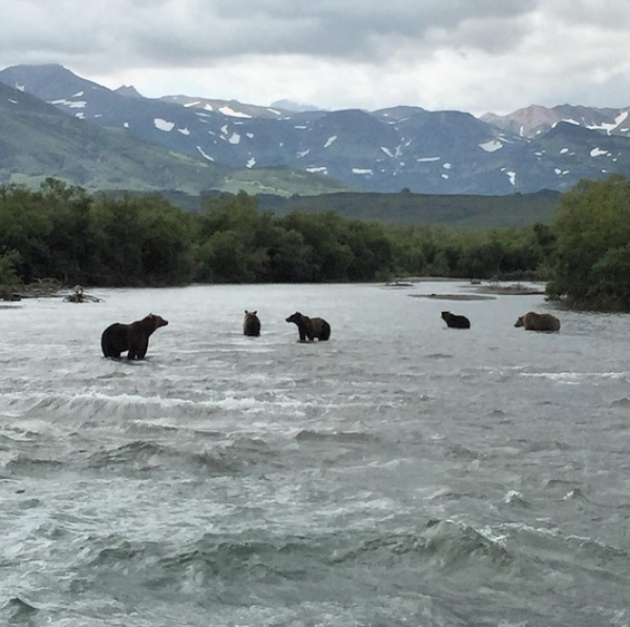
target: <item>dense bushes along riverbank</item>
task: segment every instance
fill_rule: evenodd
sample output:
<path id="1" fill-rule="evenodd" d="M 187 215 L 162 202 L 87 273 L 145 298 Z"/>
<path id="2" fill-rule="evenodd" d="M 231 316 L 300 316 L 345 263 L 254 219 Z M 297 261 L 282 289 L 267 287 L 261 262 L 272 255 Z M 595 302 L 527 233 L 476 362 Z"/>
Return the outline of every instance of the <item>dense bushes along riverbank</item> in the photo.
<path id="1" fill-rule="evenodd" d="M 258 210 L 255 198 L 240 193 L 206 200 L 206 209 L 199 214 L 182 211 L 159 196 L 114 198 L 87 195 L 83 190 L 50 179 L 36 192 L 13 186 L 0 189 L 0 252 L 17 251 L 21 259 L 15 268 L 23 282 L 48 275 L 70 283 L 98 286 L 176 285 L 192 282 L 283 282 L 368 281 L 400 274 L 488 277 L 501 273 L 537 273 L 543 265 L 551 238 L 549 228 L 543 225 L 520 229 L 459 233 L 438 227 L 399 227 L 342 218 L 332 213 L 314 215 L 294 213 L 279 217 Z"/>
<path id="2" fill-rule="evenodd" d="M 241 194 L 208 198 L 203 212 L 189 213 L 175 207 L 160 196 L 115 198 L 91 194 L 51 178 L 35 192 L 18 186 L 0 187 L 0 283 L 27 282 L 43 277 L 54 277 L 66 283 L 93 286 L 162 286 L 201 282 L 300 282 L 384 280 L 392 276 L 413 275 L 488 278 L 498 275 L 507 278 L 549 278 L 553 295 L 567 295 L 576 305 L 589 305 L 589 294 L 616 309 L 630 308 L 630 284 L 622 295 L 614 293 L 617 282 L 630 283 L 630 256 L 629 233 L 630 192 L 627 179 L 617 176 L 601 182 L 584 182 L 561 198 L 557 222 L 551 226 L 540 223 L 521 228 L 458 232 L 441 227 L 403 227 L 346 219 L 332 213 L 318 214 L 293 213 L 279 217 L 258 210 L 256 198 Z M 600 291 L 592 292 L 591 281 L 600 284 Z M 575 293 L 576 286 L 587 286 L 586 292 Z"/>

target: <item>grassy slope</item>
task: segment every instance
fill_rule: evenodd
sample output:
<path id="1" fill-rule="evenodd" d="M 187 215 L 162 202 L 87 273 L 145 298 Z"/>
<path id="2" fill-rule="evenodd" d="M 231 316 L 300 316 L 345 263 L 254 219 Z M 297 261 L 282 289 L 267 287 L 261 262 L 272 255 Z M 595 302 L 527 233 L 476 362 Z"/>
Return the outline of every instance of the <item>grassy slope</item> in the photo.
<path id="1" fill-rule="evenodd" d="M 286 196 L 296 193 L 316 194 L 348 189 L 346 185 L 317 176 L 284 168 L 268 169 L 236 170 L 198 158 L 170 151 L 160 146 L 133 140 L 120 133 L 66 115 L 41 100 L 0 83 L 0 183 L 22 183 L 28 185 L 36 185 L 47 177 L 54 177 L 85 188 L 89 191 L 119 189 L 142 191 L 153 191 L 168 189 L 194 194 L 210 189 L 237 192 L 241 189 L 249 193 L 270 193 Z"/>
<path id="2" fill-rule="evenodd" d="M 442 225 L 450 228 L 479 230 L 489 228 L 519 227 L 537 222 L 550 223 L 560 197 L 560 193 L 545 191 L 534 194 L 487 197 L 483 196 L 432 195 L 408 194 L 344 193 L 324 194 L 317 196 L 293 196 L 289 198 L 266 194 L 258 196 L 259 209 L 282 216 L 291 211 L 311 213 L 331 211 L 350 219 L 372 220 L 401 225 Z M 188 211 L 200 211 L 203 207 L 202 197 L 164 190 L 162 194 L 174 205 Z M 219 192 L 212 192 L 210 197 Z"/>
<path id="3" fill-rule="evenodd" d="M 322 212 L 331 210 L 345 217 L 376 220 L 400 225 L 420 225 L 439 224 L 455 228 L 477 229 L 519 226 L 540 222 L 549 222 L 558 203 L 560 193 L 544 191 L 533 194 L 518 194 L 507 196 L 422 195 L 410 193 L 388 194 L 346 193 L 330 194 L 317 197 L 304 196 L 285 199 L 263 196 L 259 200 L 260 208 L 282 215 L 291 211 Z"/>

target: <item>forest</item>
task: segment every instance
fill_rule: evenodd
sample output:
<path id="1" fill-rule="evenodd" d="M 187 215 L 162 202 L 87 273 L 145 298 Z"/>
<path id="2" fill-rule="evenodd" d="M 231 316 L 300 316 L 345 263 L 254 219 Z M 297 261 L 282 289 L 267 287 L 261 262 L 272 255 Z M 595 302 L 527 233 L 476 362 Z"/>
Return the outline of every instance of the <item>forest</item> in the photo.
<path id="1" fill-rule="evenodd" d="M 630 311 L 630 182 L 619 174 L 603 181 L 583 181 L 561 197 L 551 224 L 537 222 L 525 227 L 460 231 L 434 225 L 408 226 L 345 218 L 331 211 L 322 213 L 290 212 L 280 216 L 260 209 L 256 197 L 241 193 L 206 197 L 201 212 L 180 210 L 160 195 L 139 197 L 125 194 L 116 198 L 104 195 L 90 195 L 83 189 L 49 178 L 37 191 L 16 185 L 0 187 L 0 295 L 12 294 L 19 286 L 44 278 L 54 278 L 68 285 L 99 286 L 173 286 L 194 283 L 319 282 L 387 281 L 397 277 L 424 276 L 548 281 L 548 297 L 561 299 L 573 307 L 618 311 Z"/>

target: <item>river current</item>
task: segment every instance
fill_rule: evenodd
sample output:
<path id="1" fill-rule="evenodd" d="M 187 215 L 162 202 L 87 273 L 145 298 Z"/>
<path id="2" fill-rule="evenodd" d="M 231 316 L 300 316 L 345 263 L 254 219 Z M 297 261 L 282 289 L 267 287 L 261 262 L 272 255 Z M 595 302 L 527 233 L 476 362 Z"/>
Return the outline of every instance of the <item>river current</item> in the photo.
<path id="1" fill-rule="evenodd" d="M 274 285 L 196 286 L 178 289 L 89 290 L 104 302 L 76 304 L 53 298 L 25 300 L 0 307 L 0 624 L 34 627 L 380 626 L 621 627 L 630 624 L 630 319 L 626 316 L 555 311 L 563 323 L 559 334 L 538 334 L 513 327 L 516 317 L 530 310 L 553 311 L 541 295 L 502 295 L 476 300 L 422 297 L 475 294 L 469 284 L 453 282 L 423 282 L 394 288 L 377 285 Z M 100 333 L 112 322 L 132 322 L 152 312 L 170 321 L 151 337 L 146 361 L 109 360 L 101 356 Z M 328 319 L 333 331 L 329 342 L 299 343 L 296 327 L 283 319 L 295 311 Z M 257 339 L 242 336 L 243 310 L 258 310 L 263 332 Z M 471 330 L 448 329 L 439 316 L 443 309 L 468 316 Z"/>

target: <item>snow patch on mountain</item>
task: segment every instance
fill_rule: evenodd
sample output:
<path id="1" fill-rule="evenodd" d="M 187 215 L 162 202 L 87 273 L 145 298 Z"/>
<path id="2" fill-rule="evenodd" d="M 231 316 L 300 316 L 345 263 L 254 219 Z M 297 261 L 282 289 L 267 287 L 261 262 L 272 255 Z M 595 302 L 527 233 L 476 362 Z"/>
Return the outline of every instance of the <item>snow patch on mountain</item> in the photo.
<path id="1" fill-rule="evenodd" d="M 206 153 L 200 146 L 196 146 L 196 148 L 202 156 L 206 159 L 210 161 L 215 161 L 215 159 Z"/>
<path id="2" fill-rule="evenodd" d="M 251 118 L 252 116 L 241 111 L 238 111 L 226 105 L 219 108 L 219 112 L 225 115 L 230 117 L 247 118 Z"/>
<path id="3" fill-rule="evenodd" d="M 587 128 L 597 130 L 605 130 L 609 135 L 623 123 L 628 117 L 628 111 L 623 111 L 616 117 L 612 123 L 608 123 L 604 122 L 600 124 L 594 124 L 586 125 Z"/>
<path id="4" fill-rule="evenodd" d="M 55 105 L 63 105 L 69 108 L 84 108 L 88 105 L 86 101 L 74 101 L 66 99 L 59 99 L 57 100 L 50 101 L 50 104 Z"/>
<path id="5" fill-rule="evenodd" d="M 497 140 L 491 140 L 478 145 L 478 146 L 487 152 L 494 152 L 502 148 L 503 148 L 503 143 Z"/>
<path id="6" fill-rule="evenodd" d="M 337 136 L 336 135 L 332 135 L 334 136 L 329 137 L 323 147 L 324 149 L 328 148 L 331 144 L 337 140 Z"/>
<path id="7" fill-rule="evenodd" d="M 175 127 L 175 123 L 165 120 L 162 118 L 154 118 L 153 123 L 157 129 L 165 132 L 169 132 Z"/>
<path id="8" fill-rule="evenodd" d="M 515 171 L 507 170 L 506 168 L 502 168 L 502 170 L 506 175 L 509 179 L 512 186 L 516 186 L 516 173 Z"/>
<path id="9" fill-rule="evenodd" d="M 610 153 L 607 151 L 598 147 L 595 148 L 593 148 L 590 152 L 590 157 L 606 156 L 610 156 Z"/>

